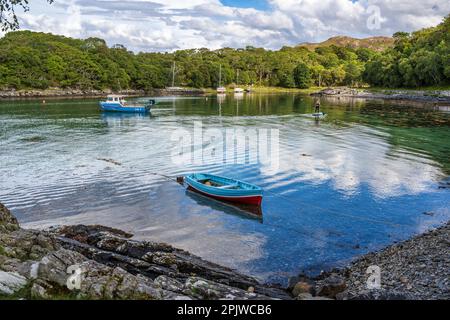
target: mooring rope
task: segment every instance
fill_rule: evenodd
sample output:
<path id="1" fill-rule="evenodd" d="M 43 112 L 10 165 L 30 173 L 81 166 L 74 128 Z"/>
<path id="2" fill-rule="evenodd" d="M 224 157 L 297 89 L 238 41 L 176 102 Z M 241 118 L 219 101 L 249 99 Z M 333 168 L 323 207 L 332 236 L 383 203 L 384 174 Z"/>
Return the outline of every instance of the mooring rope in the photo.
<path id="1" fill-rule="evenodd" d="M 264 225 L 268 227 L 273 227 L 289 231 L 294 232 L 304 237 L 308 237 L 325 244 L 330 244 L 342 248 L 346 248 L 355 249 L 355 245 L 349 244 L 339 243 L 334 241 L 326 240 L 315 235 L 313 233 L 300 230 L 280 225 L 272 223 L 265 222 Z M 164 174 L 156 173 L 151 173 L 151 175 L 159 176 L 171 182 L 176 182 L 178 185 L 183 186 L 182 179 L 185 177 L 172 177 Z M 281 198 L 285 198 L 283 196 L 275 194 L 274 192 L 269 192 Z M 300 209 L 296 204 L 294 208 L 298 210 Z M 292 201 L 289 202 L 293 203 Z M 244 209 L 241 210 L 245 211 Z"/>
<path id="2" fill-rule="evenodd" d="M 274 197 L 282 199 L 292 204 L 298 212 L 304 212 L 304 206 L 307 206 L 320 210 L 324 212 L 328 212 L 335 215 L 348 217 L 351 218 L 390 226 L 395 227 L 410 227 L 410 226 L 377 219 L 363 217 L 356 215 L 340 212 L 327 208 L 326 208 L 302 201 L 298 200 L 294 201 L 287 197 L 281 194 L 270 191 L 264 191 L 265 194 L 270 194 Z M 294 232 L 302 236 L 312 238 L 316 240 L 325 244 L 330 244 L 338 247 L 345 248 L 350 248 L 354 249 L 356 247 L 354 245 L 350 245 L 333 242 L 329 240 L 325 240 L 317 236 L 310 232 L 301 231 L 293 228 L 288 227 L 265 222 L 264 224 L 269 227 L 274 227 Z M 148 174 L 155 176 L 158 176 L 167 180 L 167 181 L 174 182 L 184 188 L 184 177 L 182 176 L 175 177 L 165 174 L 154 172 Z M 298 206 L 300 202 L 303 206 L 303 207 Z"/>
<path id="3" fill-rule="evenodd" d="M 326 208 L 309 203 L 299 200 L 294 201 L 291 199 L 278 193 L 271 191 L 264 191 L 265 194 L 270 194 L 274 197 L 279 198 L 291 203 L 296 209 L 303 211 L 298 204 L 300 203 L 305 206 L 309 206 L 309 207 L 336 215 L 341 216 L 357 219 L 358 220 L 371 222 L 386 225 L 393 227 L 411 227 L 408 225 L 400 224 L 384 220 L 369 218 L 343 212 L 337 211 L 332 209 Z M 151 175 L 159 176 L 176 183 L 182 185 L 183 177 L 172 177 L 164 174 L 156 173 L 151 173 Z"/>

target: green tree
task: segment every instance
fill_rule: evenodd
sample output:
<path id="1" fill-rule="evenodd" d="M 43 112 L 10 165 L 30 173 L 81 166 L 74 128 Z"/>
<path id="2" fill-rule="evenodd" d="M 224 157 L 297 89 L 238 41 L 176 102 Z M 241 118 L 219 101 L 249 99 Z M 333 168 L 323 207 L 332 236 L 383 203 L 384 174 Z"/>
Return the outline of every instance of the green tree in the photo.
<path id="1" fill-rule="evenodd" d="M 299 88 L 305 89 L 310 87 L 312 83 L 312 80 L 310 68 L 304 63 L 300 63 L 294 70 L 294 77 L 295 85 Z"/>
<path id="2" fill-rule="evenodd" d="M 352 60 L 347 63 L 344 68 L 345 74 L 344 83 L 347 85 L 355 86 L 357 84 L 362 81 L 362 76 L 364 69 L 364 67 L 362 63 L 360 63 L 356 60 Z"/>

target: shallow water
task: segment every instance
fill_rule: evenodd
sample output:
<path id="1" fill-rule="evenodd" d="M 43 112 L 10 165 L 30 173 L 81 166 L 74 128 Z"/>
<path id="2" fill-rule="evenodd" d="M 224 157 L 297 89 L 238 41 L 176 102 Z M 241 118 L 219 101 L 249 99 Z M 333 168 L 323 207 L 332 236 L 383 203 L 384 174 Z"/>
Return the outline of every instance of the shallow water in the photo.
<path id="1" fill-rule="evenodd" d="M 318 122 L 304 115 L 313 112 L 309 96 L 290 95 L 250 95 L 236 98 L 162 98 L 149 116 L 100 113 L 95 100 L 48 100 L 44 106 L 37 101 L 0 102 L 0 201 L 12 209 L 25 227 L 45 227 L 57 224 L 103 224 L 133 232 L 138 239 L 163 241 L 192 252 L 206 259 L 228 266 L 266 281 L 285 282 L 288 276 L 303 271 L 313 273 L 332 267 L 340 266 L 357 256 L 424 231 L 447 221 L 450 216 L 450 190 L 438 188 L 450 173 L 450 115 L 447 110 L 359 100 L 322 100 L 322 107 L 329 116 Z M 279 170 L 274 171 L 265 164 L 173 163 L 172 156 L 176 142 L 171 139 L 173 132 L 181 127 L 193 132 L 194 122 L 201 122 L 204 129 L 279 129 Z M 261 220 L 240 209 L 216 202 L 188 191 L 157 173 L 173 177 L 193 172 L 209 172 L 241 179 L 264 187 L 265 193 Z M 236 158 L 243 158 L 250 150 L 246 150 Z"/>

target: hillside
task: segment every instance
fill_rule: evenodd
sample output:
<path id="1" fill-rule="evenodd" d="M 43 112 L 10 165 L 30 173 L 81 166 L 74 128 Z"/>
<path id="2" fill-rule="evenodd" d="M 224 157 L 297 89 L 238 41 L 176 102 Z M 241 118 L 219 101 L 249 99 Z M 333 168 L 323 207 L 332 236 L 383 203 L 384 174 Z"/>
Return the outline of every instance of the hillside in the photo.
<path id="1" fill-rule="evenodd" d="M 51 88 L 86 90 L 147 90 L 169 86 L 172 82 L 173 62 L 176 62 L 175 85 L 197 88 L 214 88 L 219 86 L 252 85 L 305 89 L 312 86 L 360 86 L 366 84 L 382 87 L 405 87 L 442 86 L 450 84 L 450 16 L 437 26 L 410 33 L 398 32 L 393 38 L 379 37 L 360 39 L 345 37 L 335 37 L 319 44 L 305 44 L 295 47 L 287 47 L 274 51 L 249 46 L 241 49 L 225 48 L 213 51 L 205 48 L 175 51 L 171 53 L 132 53 L 121 45 L 108 46 L 104 40 L 98 38 L 76 39 L 56 35 L 27 31 L 10 32 L 0 39 L 0 90 L 23 89 L 34 89 L 45 90 Z M 222 73 L 219 82 L 220 69 Z"/>
<path id="2" fill-rule="evenodd" d="M 122 45 L 108 47 L 105 41 L 97 38 L 73 39 L 57 35 L 27 31 L 19 31 L 6 34 L 0 41 L 0 90 L 57 88 L 83 90 L 137 90 L 148 90 L 171 85 L 173 61 L 176 62 L 175 85 L 198 88 L 214 88 L 219 86 L 219 70 L 223 71 L 220 85 L 255 85 L 290 88 L 307 88 L 312 85 L 317 84 L 330 86 L 343 84 L 348 85 L 360 82 L 364 64 L 376 52 L 360 52 L 350 48 L 334 47 L 322 52 L 312 52 L 303 49 L 286 47 L 278 51 L 272 51 L 250 46 L 242 49 L 225 48 L 213 51 L 205 48 L 200 49 L 180 50 L 170 53 L 134 53 L 129 51 Z"/>
<path id="3" fill-rule="evenodd" d="M 394 38 L 390 37 L 384 37 L 382 36 L 360 39 L 344 36 L 337 36 L 329 39 L 323 42 L 319 43 L 303 43 L 298 46 L 301 47 L 305 47 L 312 51 L 319 47 L 326 47 L 334 45 L 340 47 L 348 47 L 353 49 L 364 48 L 373 50 L 379 52 L 391 47 L 394 45 Z"/>

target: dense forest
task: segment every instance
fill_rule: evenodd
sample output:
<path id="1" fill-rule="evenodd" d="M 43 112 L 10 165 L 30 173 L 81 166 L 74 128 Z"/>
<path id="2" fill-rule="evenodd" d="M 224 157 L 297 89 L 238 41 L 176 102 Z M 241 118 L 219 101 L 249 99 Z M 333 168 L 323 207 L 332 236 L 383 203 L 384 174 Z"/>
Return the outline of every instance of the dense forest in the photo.
<path id="1" fill-rule="evenodd" d="M 44 89 L 52 87 L 86 89 L 110 89 L 114 90 L 162 88 L 171 85 L 173 61 L 176 61 L 175 76 L 175 85 L 200 88 L 217 87 L 219 83 L 219 71 L 222 67 L 222 86 L 231 84 L 306 88 L 313 86 L 334 86 L 343 85 L 356 86 L 367 85 L 389 87 L 414 87 L 432 85 L 450 85 L 450 15 L 439 26 L 411 33 L 398 32 L 394 36 L 394 45 L 382 52 L 363 47 L 357 48 L 337 46 L 319 46 L 313 50 L 301 46 L 295 47 L 285 47 L 277 51 L 271 51 L 260 48 L 248 47 L 241 49 L 226 48 L 213 51 L 205 49 L 180 50 L 173 53 L 133 53 L 121 45 L 108 46 L 104 40 L 96 38 L 80 40 L 50 34 L 21 31 L 7 33 L 0 41 L 0 89 L 20 89 L 29 88 Z"/>

